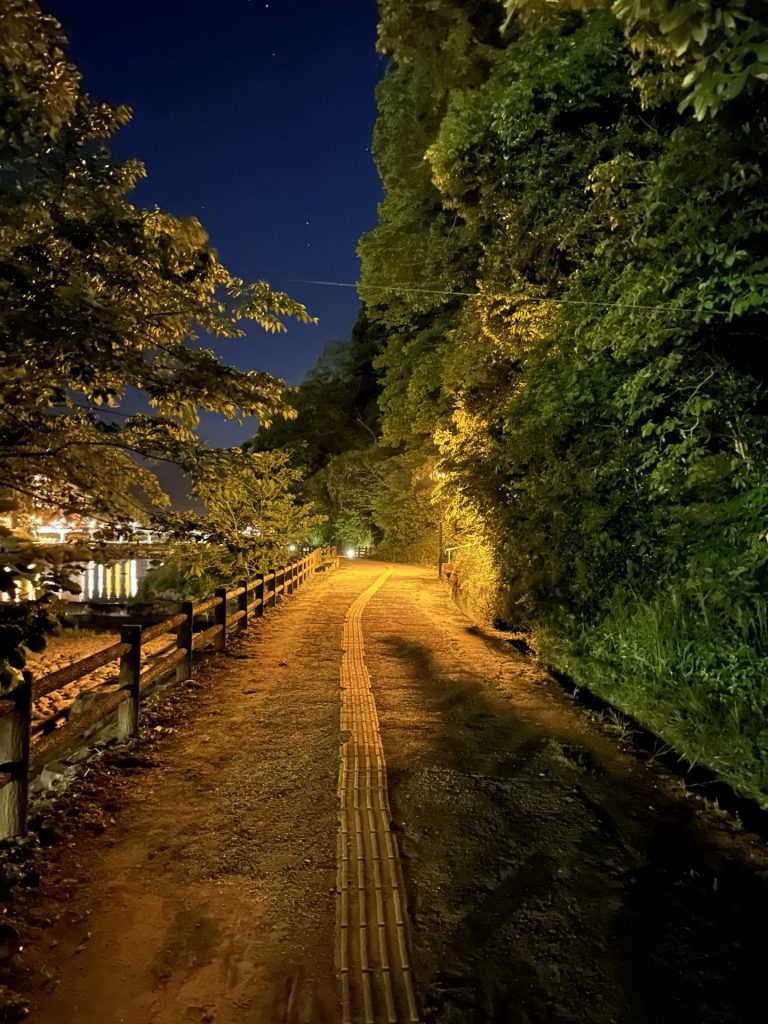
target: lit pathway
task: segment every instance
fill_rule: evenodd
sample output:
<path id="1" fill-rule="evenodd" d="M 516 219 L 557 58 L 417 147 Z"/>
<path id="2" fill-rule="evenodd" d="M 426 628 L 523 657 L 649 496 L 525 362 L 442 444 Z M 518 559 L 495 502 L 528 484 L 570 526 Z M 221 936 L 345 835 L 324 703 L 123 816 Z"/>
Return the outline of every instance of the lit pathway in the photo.
<path id="1" fill-rule="evenodd" d="M 432 568 L 355 561 L 313 580 L 200 665 L 194 679 L 171 690 L 147 715 L 141 740 L 95 758 L 66 799 L 45 811 L 53 845 L 36 847 L 37 884 L 17 887 L 5 919 L 21 933 L 18 951 L 0 965 L 0 983 L 11 977 L 37 1024 L 413 1024 L 420 1018 L 436 1024 L 765 1024 L 765 922 L 768 917 L 768 847 L 681 793 L 679 783 L 622 747 L 508 643 L 462 617 Z"/>
<path id="2" fill-rule="evenodd" d="M 391 815 L 387 792 L 386 769 L 375 702 L 365 661 L 361 620 L 364 607 L 393 573 L 390 568 L 354 601 L 345 619 L 343 633 L 341 730 L 342 736 L 338 788 L 340 804 L 337 852 L 337 915 L 336 960 L 342 982 L 342 1024 L 397 1024 L 419 1021 L 413 990 L 401 874 L 396 842 L 390 828 Z"/>

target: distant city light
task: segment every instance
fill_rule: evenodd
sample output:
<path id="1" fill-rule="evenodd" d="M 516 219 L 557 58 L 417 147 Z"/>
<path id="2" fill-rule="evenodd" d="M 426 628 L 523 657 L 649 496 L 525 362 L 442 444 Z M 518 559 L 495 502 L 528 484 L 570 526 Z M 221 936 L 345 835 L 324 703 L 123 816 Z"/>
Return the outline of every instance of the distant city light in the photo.
<path id="1" fill-rule="evenodd" d="M 297 548 L 296 544 L 289 544 L 287 549 L 291 552 L 296 552 Z"/>

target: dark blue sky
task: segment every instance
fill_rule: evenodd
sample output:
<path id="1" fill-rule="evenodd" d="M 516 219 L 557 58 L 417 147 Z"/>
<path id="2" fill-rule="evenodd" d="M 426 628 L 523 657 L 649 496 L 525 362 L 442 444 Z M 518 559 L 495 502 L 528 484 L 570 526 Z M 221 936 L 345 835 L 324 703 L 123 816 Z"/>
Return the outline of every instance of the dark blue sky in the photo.
<path id="1" fill-rule="evenodd" d="M 297 384 L 327 341 L 347 339 L 359 306 L 355 291 L 298 284 L 295 278 L 355 282 L 358 276 L 357 239 L 374 225 L 380 189 L 369 151 L 375 113 L 374 88 L 383 71 L 383 60 L 375 54 L 376 0 L 114 0 L 41 0 L 43 8 L 59 17 L 70 42 L 69 56 L 83 73 L 85 88 L 94 98 L 132 106 L 134 121 L 113 140 L 117 157 L 135 156 L 145 163 L 149 177 L 132 196 L 137 203 L 200 218 L 225 266 L 248 281 L 263 278 L 305 303 L 320 320 L 319 327 L 290 326 L 287 335 L 269 336 L 251 324 L 245 339 L 215 344 L 227 362 L 267 371 Z M 236 444 L 253 433 L 253 422 L 242 428 L 206 416 L 201 433 L 214 444 Z"/>

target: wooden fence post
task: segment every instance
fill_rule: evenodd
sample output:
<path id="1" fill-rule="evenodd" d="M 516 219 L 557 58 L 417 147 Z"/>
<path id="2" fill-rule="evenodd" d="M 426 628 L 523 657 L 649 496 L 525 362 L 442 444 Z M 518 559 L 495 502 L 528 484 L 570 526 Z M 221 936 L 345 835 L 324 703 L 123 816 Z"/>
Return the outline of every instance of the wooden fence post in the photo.
<path id="1" fill-rule="evenodd" d="M 281 600 L 284 600 L 286 596 L 286 569 L 285 565 L 279 566 L 279 571 L 281 576 L 282 590 L 282 595 Z M 275 605 L 277 601 L 277 586 L 276 588 Z"/>
<path id="2" fill-rule="evenodd" d="M 214 593 L 216 598 L 221 599 L 219 604 L 216 605 L 214 611 L 214 624 L 222 627 L 221 632 L 216 635 L 214 642 L 214 650 L 224 650 L 226 646 L 227 634 L 227 592 L 226 588 L 216 588 Z"/>
<path id="3" fill-rule="evenodd" d="M 28 796 L 30 731 L 32 687 L 30 678 L 26 675 L 13 689 L 0 698 L 0 772 L 7 777 L 0 791 L 0 838 L 4 839 L 22 835 L 26 832 Z"/>
<path id="4" fill-rule="evenodd" d="M 177 649 L 186 649 L 186 657 L 178 665 L 176 669 L 176 682 L 182 682 L 190 678 L 192 673 L 192 664 L 193 650 L 192 646 L 193 634 L 194 607 L 192 601 L 184 601 L 181 606 L 181 614 L 185 615 L 185 620 L 177 627 Z"/>
<path id="5" fill-rule="evenodd" d="M 279 571 L 277 567 L 270 568 L 269 573 L 273 575 L 272 584 L 272 589 L 270 601 L 270 607 L 275 608 L 277 601 L 277 595 L 278 573 Z"/>
<path id="6" fill-rule="evenodd" d="M 264 573 L 256 573 L 255 580 L 256 582 L 254 592 L 257 603 L 256 604 L 254 613 L 256 617 L 260 617 L 264 615 L 265 605 L 265 596 Z"/>
<path id="7" fill-rule="evenodd" d="M 243 593 L 238 596 L 238 611 L 243 611 L 243 616 L 240 622 L 240 629 L 243 630 L 247 627 L 248 619 L 248 580 L 246 579 L 241 582 Z"/>
<path id="8" fill-rule="evenodd" d="M 141 673 L 141 643 L 142 627 L 138 625 L 128 625 L 121 628 L 121 643 L 130 644 L 130 650 L 121 656 L 119 674 L 119 689 L 126 694 L 126 698 L 119 704 L 117 711 L 117 740 L 122 741 L 139 736 L 140 677 Z"/>

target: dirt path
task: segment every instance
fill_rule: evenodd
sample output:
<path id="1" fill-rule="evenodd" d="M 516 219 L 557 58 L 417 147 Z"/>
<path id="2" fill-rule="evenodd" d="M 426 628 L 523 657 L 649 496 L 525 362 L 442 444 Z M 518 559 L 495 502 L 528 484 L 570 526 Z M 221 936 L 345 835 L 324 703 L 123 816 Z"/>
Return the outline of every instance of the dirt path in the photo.
<path id="1" fill-rule="evenodd" d="M 749 1024 L 766 1019 L 762 975 L 768 902 L 768 855 L 764 846 L 684 794 L 678 783 L 632 755 L 505 643 L 476 629 L 452 607 L 443 588 L 429 571 L 398 566 L 360 610 L 366 678 L 357 697 L 365 723 L 378 718 L 412 933 L 410 960 L 422 1020 L 453 1024 Z M 354 729 L 340 731 L 342 636 L 354 602 L 382 576 L 385 565 L 357 563 L 319 578 L 250 630 L 228 654 L 215 657 L 159 711 L 143 741 L 96 764 L 47 825 L 49 847 L 38 858 L 41 881 L 16 895 L 8 907 L 24 944 L 0 973 L 32 1001 L 32 1024 L 339 1024 L 343 1011 L 334 955 L 339 956 L 336 914 L 342 844 L 337 847 L 338 796 L 348 792 L 338 773 Z M 366 1010 L 352 1007 L 351 1021 L 364 1021 Z M 371 750 L 378 744 L 367 723 L 364 734 Z"/>
<path id="2" fill-rule="evenodd" d="M 30 1018 L 37 1024 L 239 1024 L 246 1022 L 319 1022 L 335 1020 L 338 995 L 333 961 L 336 866 L 337 773 L 339 733 L 339 669 L 343 620 L 351 603 L 382 570 L 375 565 L 359 572 L 326 574 L 269 615 L 227 654 L 214 659 L 185 698 L 180 726 L 152 749 L 149 766 L 128 772 L 131 781 L 120 788 L 113 826 L 97 840 L 75 833 L 78 850 L 55 850 L 56 863 L 33 907 L 38 921 L 55 921 L 40 931 L 19 957 L 18 970 L 35 1007 Z M 39 991 L 47 974 L 49 991 Z"/>

